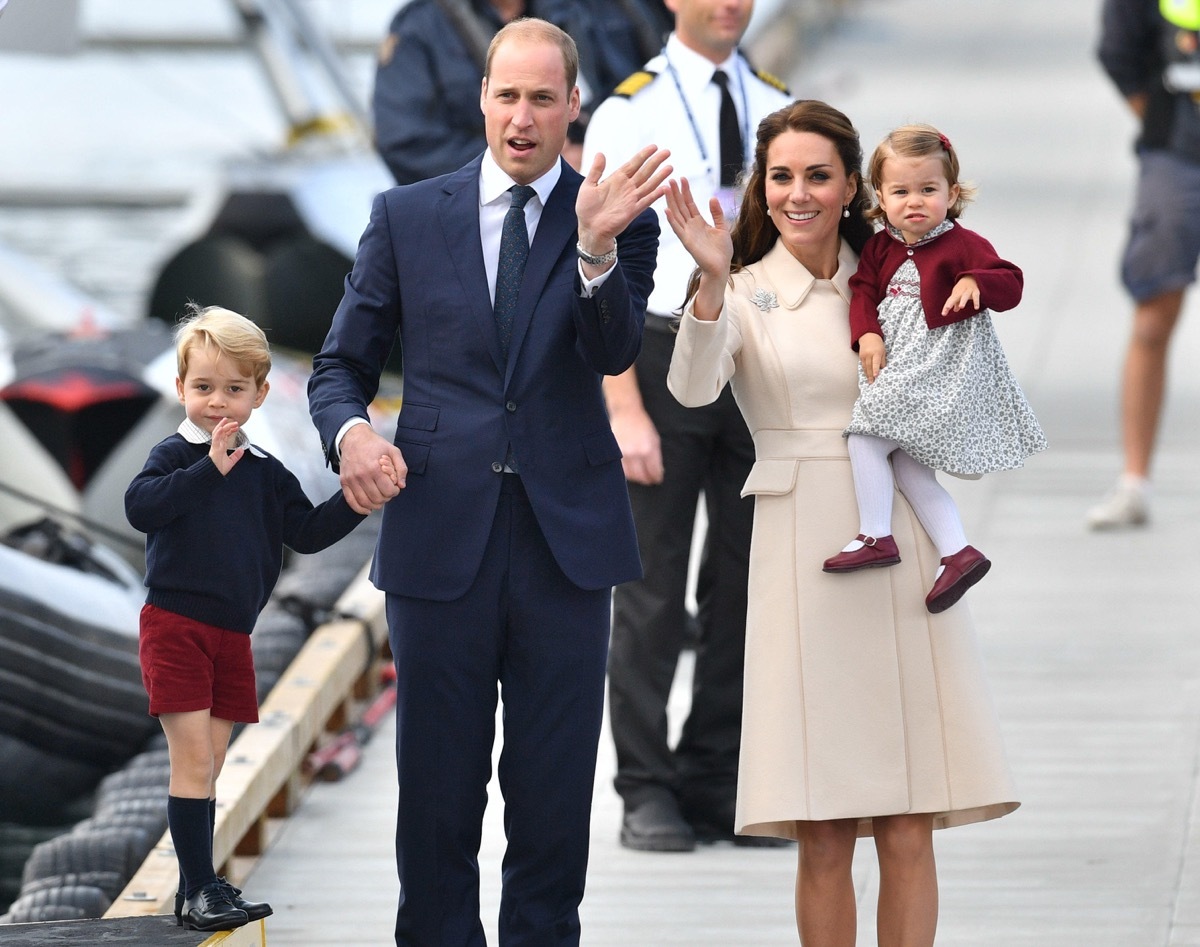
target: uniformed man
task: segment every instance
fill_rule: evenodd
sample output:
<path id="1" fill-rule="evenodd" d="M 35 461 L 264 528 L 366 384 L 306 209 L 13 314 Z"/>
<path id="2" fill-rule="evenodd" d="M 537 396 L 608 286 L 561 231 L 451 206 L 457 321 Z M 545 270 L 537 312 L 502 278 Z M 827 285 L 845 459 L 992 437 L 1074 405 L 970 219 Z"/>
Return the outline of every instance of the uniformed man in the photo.
<path id="1" fill-rule="evenodd" d="M 399 185 L 454 171 L 481 153 L 486 145 L 483 117 L 479 108 L 479 91 L 489 42 L 504 24 L 523 16 L 536 16 L 554 23 L 572 36 L 580 52 L 581 117 L 569 128 L 569 141 L 581 142 L 588 114 L 616 85 L 650 54 L 646 43 L 658 44 L 650 11 L 633 18 L 625 13 L 642 10 L 643 0 L 620 0 L 619 10 L 608 0 L 412 0 L 399 9 L 380 48 L 373 95 L 376 146 Z"/>
<path id="2" fill-rule="evenodd" d="M 753 501 L 739 496 L 755 457 L 750 435 L 728 388 L 714 404 L 698 409 L 683 409 L 667 391 L 666 378 L 674 343 L 672 319 L 681 306 L 694 263 L 665 220 L 665 208 L 660 201 L 660 246 L 641 353 L 633 369 L 603 382 L 612 425 L 623 452 L 645 577 L 616 588 L 609 668 L 610 719 L 617 753 L 616 788 L 625 805 L 620 840 L 628 848 L 651 851 L 689 851 L 700 841 L 731 839 L 740 844 L 773 844 L 779 840 L 734 838 L 733 827 L 740 731 L 747 572 Z M 676 21 L 663 51 L 622 84 L 593 114 L 584 142 L 584 167 L 600 152 L 613 168 L 650 142 L 669 149 L 675 176 L 688 178 L 698 206 L 707 207 L 710 196 L 719 195 L 730 220 L 740 194 L 740 176 L 751 160 L 758 121 L 791 100 L 781 81 L 754 69 L 737 48 L 751 15 L 754 0 L 665 0 Z M 676 748 L 668 747 L 667 699 L 689 631 L 686 592 L 697 504 L 703 494 L 708 527 L 696 587 L 698 635 L 690 711 Z"/>

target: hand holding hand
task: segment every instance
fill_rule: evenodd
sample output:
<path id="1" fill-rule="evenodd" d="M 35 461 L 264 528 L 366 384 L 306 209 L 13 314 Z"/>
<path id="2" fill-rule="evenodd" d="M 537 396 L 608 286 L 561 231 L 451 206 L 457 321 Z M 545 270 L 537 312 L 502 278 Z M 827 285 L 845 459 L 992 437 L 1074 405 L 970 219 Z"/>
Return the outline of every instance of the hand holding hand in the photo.
<path id="1" fill-rule="evenodd" d="M 961 311 L 969 301 L 977 311 L 980 307 L 980 291 L 976 280 L 970 276 L 964 276 L 957 281 L 951 292 L 950 296 L 943 307 L 941 315 L 945 316 L 952 311 Z"/>
<path id="2" fill-rule="evenodd" d="M 664 163 L 671 152 L 649 144 L 602 181 L 606 161 L 602 154 L 597 154 L 578 194 L 576 208 L 580 244 L 590 253 L 601 255 L 612 249 L 616 237 L 642 212 L 666 192 L 665 182 L 673 169 Z"/>
<path id="3" fill-rule="evenodd" d="M 398 489 L 404 486 L 400 479 L 400 477 L 394 466 L 390 457 L 385 454 L 379 457 L 379 462 L 380 468 L 386 476 L 396 485 Z"/>
<path id="4" fill-rule="evenodd" d="M 239 448 L 230 452 L 230 447 L 236 437 L 239 427 L 238 422 L 229 418 L 223 418 L 213 430 L 209 456 L 222 475 L 227 475 L 243 456 L 245 448 Z"/>
<path id="5" fill-rule="evenodd" d="M 877 333 L 869 332 L 864 334 L 858 339 L 860 363 L 869 384 L 873 383 L 879 373 L 886 365 L 887 361 L 885 344 L 883 338 Z"/>
<path id="6" fill-rule="evenodd" d="M 379 509 L 405 486 L 407 467 L 401 453 L 395 446 L 379 435 L 367 424 L 356 424 L 347 430 L 342 439 L 339 452 L 340 477 L 343 493 L 348 505 L 356 512 L 363 514 Z"/>

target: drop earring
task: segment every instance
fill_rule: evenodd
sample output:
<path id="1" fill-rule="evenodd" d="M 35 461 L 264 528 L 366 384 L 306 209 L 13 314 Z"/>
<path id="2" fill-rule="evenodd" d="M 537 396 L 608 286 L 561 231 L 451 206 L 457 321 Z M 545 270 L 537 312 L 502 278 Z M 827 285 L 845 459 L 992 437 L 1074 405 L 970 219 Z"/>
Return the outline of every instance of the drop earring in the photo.
<path id="1" fill-rule="evenodd" d="M 842 218 L 849 218 L 850 216 L 849 206 L 847 204 L 843 209 Z"/>

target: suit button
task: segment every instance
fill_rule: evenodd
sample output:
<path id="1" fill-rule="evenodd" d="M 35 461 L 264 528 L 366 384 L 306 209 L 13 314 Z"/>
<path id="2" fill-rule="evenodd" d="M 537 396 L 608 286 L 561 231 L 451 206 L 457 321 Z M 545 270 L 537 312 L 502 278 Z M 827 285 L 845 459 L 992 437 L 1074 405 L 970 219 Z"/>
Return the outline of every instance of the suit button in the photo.
<path id="1" fill-rule="evenodd" d="M 504 467 L 501 462 L 493 462 L 491 465 L 491 469 L 498 474 L 503 472 Z"/>
<path id="2" fill-rule="evenodd" d="M 513 401 L 508 401 L 505 406 L 506 410 L 511 413 L 517 412 L 517 404 Z"/>

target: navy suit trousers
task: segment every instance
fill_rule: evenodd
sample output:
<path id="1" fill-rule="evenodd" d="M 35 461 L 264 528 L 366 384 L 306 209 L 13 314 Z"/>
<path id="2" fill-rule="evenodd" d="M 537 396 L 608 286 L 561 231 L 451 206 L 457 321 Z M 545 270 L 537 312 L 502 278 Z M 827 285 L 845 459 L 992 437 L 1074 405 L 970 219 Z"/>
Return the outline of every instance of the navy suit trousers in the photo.
<path id="1" fill-rule="evenodd" d="M 398 683 L 396 748 L 398 775 L 397 865 L 401 885 L 395 943 L 404 947 L 482 947 L 486 940 L 480 919 L 478 854 L 495 742 L 497 691 L 503 704 L 503 747 L 497 766 L 508 842 L 503 862 L 499 938 L 502 947 L 556 947 L 580 943 L 578 907 L 584 892 L 597 746 L 601 727 L 610 612 L 610 589 L 584 590 L 571 583 L 558 567 L 537 523 L 518 476 L 508 474 L 504 483 L 480 572 L 463 598 L 448 603 L 388 594 L 387 612 Z"/>

